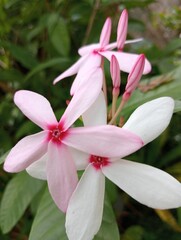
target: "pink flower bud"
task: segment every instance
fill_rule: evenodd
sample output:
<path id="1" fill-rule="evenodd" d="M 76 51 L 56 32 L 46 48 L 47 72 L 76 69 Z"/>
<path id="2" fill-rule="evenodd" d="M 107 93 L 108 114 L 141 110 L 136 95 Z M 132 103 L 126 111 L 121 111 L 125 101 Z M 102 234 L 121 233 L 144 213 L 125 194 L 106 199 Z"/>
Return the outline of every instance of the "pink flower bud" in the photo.
<path id="1" fill-rule="evenodd" d="M 102 48 L 109 44 L 111 32 L 111 28 L 112 24 L 111 18 L 108 17 L 105 22 L 101 32 L 99 43 L 100 43 L 100 47 Z"/>
<path id="2" fill-rule="evenodd" d="M 126 39 L 127 34 L 128 20 L 128 13 L 126 9 L 124 10 L 123 11 L 120 17 L 117 29 L 117 46 L 118 50 L 122 50 L 124 46 Z"/>
<path id="3" fill-rule="evenodd" d="M 131 71 L 128 76 L 127 83 L 125 90 L 125 94 L 124 92 L 123 97 L 124 100 L 128 100 L 132 93 L 134 91 L 138 84 L 140 80 L 143 73 L 145 62 L 145 58 L 144 54 L 140 54 L 138 57 L 138 58 Z"/>
<path id="4" fill-rule="evenodd" d="M 111 56 L 110 71 L 111 75 L 113 84 L 113 95 L 119 95 L 120 83 L 121 85 L 120 71 L 119 64 L 117 58 L 113 55 Z"/>

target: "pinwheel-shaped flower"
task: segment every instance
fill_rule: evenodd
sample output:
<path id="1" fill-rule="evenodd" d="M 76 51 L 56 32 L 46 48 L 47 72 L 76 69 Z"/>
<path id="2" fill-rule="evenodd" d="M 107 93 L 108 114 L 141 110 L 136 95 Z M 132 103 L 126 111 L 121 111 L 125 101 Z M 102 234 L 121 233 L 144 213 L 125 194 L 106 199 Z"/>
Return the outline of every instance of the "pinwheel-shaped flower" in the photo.
<path id="1" fill-rule="evenodd" d="M 126 10 L 124 10 L 120 18 L 117 30 L 117 42 L 109 44 L 110 37 L 111 33 L 111 19 L 107 18 L 101 32 L 99 43 L 89 45 L 83 47 L 79 49 L 79 53 L 82 57 L 68 69 L 57 77 L 54 81 L 54 84 L 61 80 L 72 75 L 77 74 L 75 79 L 71 88 L 71 94 L 72 96 L 82 83 L 86 83 L 86 79 L 87 73 L 91 70 L 101 66 L 102 61 L 104 57 L 111 61 L 111 57 L 114 53 L 119 63 L 119 66 L 122 71 L 129 72 L 132 68 L 138 56 L 137 54 L 125 53 L 121 51 L 125 43 L 126 36 L 127 32 L 127 27 L 128 15 Z M 143 74 L 148 74 L 151 70 L 151 65 L 146 58 Z M 111 50 L 117 47 L 118 48 L 118 52 Z"/>
<path id="2" fill-rule="evenodd" d="M 91 240 L 98 231 L 100 227 L 102 219 L 105 184 L 105 176 L 135 199 L 141 203 L 153 208 L 164 209 L 175 208 L 181 206 L 181 184 L 175 179 L 164 171 L 158 169 L 144 164 L 133 162 L 123 159 L 123 155 L 119 158 L 109 158 L 105 152 L 104 157 L 98 155 L 92 154 L 85 156 L 85 163 L 82 167 L 86 168 L 84 173 L 73 194 L 70 200 L 66 216 L 66 229 L 69 240 Z M 151 141 L 161 134 L 168 125 L 172 116 L 174 105 L 174 101 L 168 97 L 163 97 L 151 101 L 144 104 L 135 110 L 123 127 L 123 129 L 127 129 L 136 134 L 143 140 L 144 145 Z M 100 95 L 96 102 L 92 106 L 83 116 L 85 125 L 106 124 L 106 110 L 104 101 L 104 97 Z M 91 115 L 96 112 L 99 118 L 95 118 Z"/>

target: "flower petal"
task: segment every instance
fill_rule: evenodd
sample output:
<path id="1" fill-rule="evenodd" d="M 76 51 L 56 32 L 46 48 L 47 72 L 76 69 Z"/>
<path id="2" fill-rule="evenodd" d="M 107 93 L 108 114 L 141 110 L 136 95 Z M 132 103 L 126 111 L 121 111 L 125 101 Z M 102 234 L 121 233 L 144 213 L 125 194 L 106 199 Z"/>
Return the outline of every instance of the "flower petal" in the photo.
<path id="1" fill-rule="evenodd" d="M 103 92 L 101 91 L 97 99 L 96 100 L 87 111 L 82 114 L 83 122 L 84 122 L 84 126 L 91 126 L 106 125 L 107 121 L 107 111 L 105 99 Z"/>
<path id="2" fill-rule="evenodd" d="M 128 21 L 128 13 L 126 9 L 124 9 L 120 17 L 117 29 L 117 46 L 118 50 L 122 50 L 124 46 L 127 35 Z"/>
<path id="3" fill-rule="evenodd" d="M 72 157 L 67 147 L 63 144 L 56 144 L 52 142 L 49 142 L 48 149 L 47 173 L 47 178 L 49 190 L 52 197 L 57 206 L 64 212 L 66 212 L 70 197 L 75 189 L 76 185 L 77 185 L 78 179 L 74 162 L 73 161 Z"/>
<path id="4" fill-rule="evenodd" d="M 144 164 L 138 163 L 133 162 L 125 160 L 120 160 L 113 163 L 108 166 L 109 167 L 104 167 L 102 170 L 106 177 L 107 177 L 127 193 L 139 202 L 150 207 L 158 209 L 163 209 L 176 208 L 181 206 L 181 184 L 177 180 L 167 173 L 163 171 L 153 167 Z"/>
<path id="5" fill-rule="evenodd" d="M 80 56 L 83 56 L 91 53 L 95 50 L 100 48 L 100 43 L 93 43 L 95 44 L 90 44 L 82 47 L 78 49 L 78 52 Z"/>
<path id="6" fill-rule="evenodd" d="M 111 29 L 112 25 L 111 18 L 108 17 L 106 20 L 102 29 L 99 42 L 100 42 L 100 47 L 103 48 L 107 45 L 109 44 L 110 37 L 111 33 Z"/>
<path id="7" fill-rule="evenodd" d="M 125 131 L 124 129 L 109 125 L 104 126 L 98 126 L 84 127 L 70 128 L 66 137 L 61 140 L 69 146 L 73 147 L 84 152 L 86 152 L 93 155 L 105 157 L 121 157 L 126 156 L 134 152 L 139 149 L 142 145 L 142 140 L 137 136 L 129 131 Z"/>
<path id="8" fill-rule="evenodd" d="M 104 50 L 111 50 L 116 48 L 117 46 L 117 42 L 112 42 L 114 43 L 111 43 L 106 46 L 105 46 Z M 126 39 L 125 44 L 129 44 L 136 43 L 144 40 L 142 39 L 144 38 L 136 38 L 138 39 L 127 40 Z"/>
<path id="9" fill-rule="evenodd" d="M 105 51 L 101 52 L 100 50 L 99 54 L 105 57 L 110 61 L 112 55 L 115 55 L 119 63 L 120 69 L 121 70 L 125 72 L 129 73 L 133 67 L 139 55 L 135 54 L 127 53 L 123 52 Z M 151 65 L 149 61 L 145 58 L 145 64 L 143 74 L 148 74 L 151 70 Z"/>
<path id="10" fill-rule="evenodd" d="M 89 54 L 88 58 L 85 60 L 84 64 L 82 64 L 81 68 L 80 68 L 78 73 L 76 77 L 73 82 L 71 89 L 71 95 L 74 95 L 76 91 L 78 91 L 81 86 L 82 85 L 87 84 L 87 81 L 90 76 L 90 74 L 92 74 L 93 70 L 94 72 L 96 68 L 100 67 L 101 63 L 102 56 L 101 56 L 98 54 Z"/>
<path id="11" fill-rule="evenodd" d="M 73 148 L 69 147 L 71 153 L 77 170 L 83 170 L 88 166 L 89 162 L 90 155 L 86 153 Z"/>
<path id="12" fill-rule="evenodd" d="M 5 161 L 4 166 L 4 170 L 8 172 L 18 172 L 23 170 L 29 166 L 29 165 L 38 160 L 46 153 L 47 149 L 47 144 L 48 142 L 46 141 L 47 133 L 46 131 L 42 131 L 42 132 L 32 135 L 26 137 L 22 139 L 12 148 Z"/>
<path id="13" fill-rule="evenodd" d="M 61 124 L 61 121 L 64 127 L 64 130 L 68 129 L 75 121 L 79 117 L 91 106 L 98 96 L 101 90 L 103 80 L 103 76 L 102 69 L 100 68 L 95 69 L 93 72 L 87 80 L 86 84 L 81 85 L 80 89 L 74 95 L 63 115 L 60 121 Z"/>
<path id="14" fill-rule="evenodd" d="M 27 173 L 31 176 L 35 178 L 43 180 L 47 180 L 46 170 L 47 160 L 48 162 L 48 157 L 47 152 L 46 154 L 42 156 L 39 160 L 35 162 L 28 166 L 30 167 L 26 168 Z"/>
<path id="15" fill-rule="evenodd" d="M 168 97 L 161 97 L 146 103 L 137 108 L 132 114 L 126 123 L 122 128 L 127 129 L 139 136 L 143 141 L 144 145 L 153 140 L 157 137 L 165 130 L 169 123 L 171 119 L 173 112 L 174 106 L 174 102 L 172 98 Z"/>
<path id="16" fill-rule="evenodd" d="M 66 230 L 69 240 L 80 240 L 84 239 L 88 240 L 92 240 L 94 236 L 98 231 L 100 227 L 102 219 L 103 210 L 103 206 L 105 186 L 105 178 L 101 171 L 97 171 L 90 165 L 89 165 L 82 177 L 79 183 L 70 200 L 66 215 Z"/>
<path id="17" fill-rule="evenodd" d="M 15 103 L 18 107 L 24 114 L 27 117 L 32 121 L 43 129 L 47 129 L 47 126 L 57 124 L 57 121 L 50 104 L 48 100 L 46 98 L 39 94 L 31 91 L 25 90 L 20 90 L 15 93 L 14 100 Z"/>
<path id="18" fill-rule="evenodd" d="M 69 68 L 58 76 L 53 82 L 53 84 L 55 84 L 61 80 L 65 78 L 69 77 L 76 74 L 86 59 L 88 55 L 86 55 L 82 57 L 78 60 Z"/>

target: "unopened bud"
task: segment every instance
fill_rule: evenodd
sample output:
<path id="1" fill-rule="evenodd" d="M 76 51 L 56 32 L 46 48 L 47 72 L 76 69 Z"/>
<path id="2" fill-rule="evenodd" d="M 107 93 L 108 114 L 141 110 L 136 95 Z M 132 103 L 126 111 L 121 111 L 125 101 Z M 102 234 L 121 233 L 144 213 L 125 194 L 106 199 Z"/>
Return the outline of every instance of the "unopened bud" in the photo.
<path id="1" fill-rule="evenodd" d="M 107 45 L 109 44 L 111 32 L 112 23 L 111 18 L 108 17 L 105 22 L 101 32 L 99 43 L 100 43 L 100 47 L 103 48 Z"/>
<path id="2" fill-rule="evenodd" d="M 124 46 L 126 39 L 127 34 L 128 22 L 128 13 L 126 9 L 124 10 L 123 11 L 120 17 L 117 29 L 117 46 L 118 50 L 122 50 Z"/>
<path id="3" fill-rule="evenodd" d="M 121 79 L 120 76 L 120 69 L 119 64 L 117 59 L 113 54 L 111 57 L 110 67 L 110 71 L 113 84 L 113 95 L 117 95 L 118 97 L 120 90 Z"/>

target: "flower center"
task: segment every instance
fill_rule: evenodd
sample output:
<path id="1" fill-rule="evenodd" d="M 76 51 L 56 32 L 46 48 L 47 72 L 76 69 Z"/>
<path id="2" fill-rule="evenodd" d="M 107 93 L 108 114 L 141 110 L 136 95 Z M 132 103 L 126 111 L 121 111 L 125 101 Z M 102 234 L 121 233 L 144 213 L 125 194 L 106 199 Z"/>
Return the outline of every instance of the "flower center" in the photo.
<path id="1" fill-rule="evenodd" d="M 56 143 L 61 143 L 61 140 L 64 138 L 67 133 L 65 130 L 64 132 L 61 125 L 51 125 L 53 126 L 49 126 L 48 140 L 50 141 L 50 140 Z"/>
<path id="2" fill-rule="evenodd" d="M 97 170 L 101 168 L 102 167 L 109 165 L 109 163 L 110 163 L 108 158 L 104 157 L 97 156 L 91 155 L 89 160 L 90 164 L 91 162 L 92 164 Z"/>

